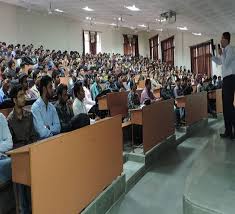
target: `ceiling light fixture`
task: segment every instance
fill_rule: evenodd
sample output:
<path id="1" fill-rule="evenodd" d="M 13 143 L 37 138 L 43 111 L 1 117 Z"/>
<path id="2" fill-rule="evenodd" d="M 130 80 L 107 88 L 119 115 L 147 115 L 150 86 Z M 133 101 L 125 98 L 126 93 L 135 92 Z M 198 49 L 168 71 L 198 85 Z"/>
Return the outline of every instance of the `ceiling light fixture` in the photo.
<path id="1" fill-rule="evenodd" d="M 89 12 L 91 12 L 95 10 L 93 9 L 92 9 L 87 6 L 83 8 L 82 9 Z"/>
<path id="2" fill-rule="evenodd" d="M 184 27 L 178 27 L 176 28 L 183 31 L 187 31 L 188 29 L 186 26 Z"/>
<path id="3" fill-rule="evenodd" d="M 112 23 L 109 25 L 113 26 L 117 26 L 117 24 L 116 23 Z"/>
<path id="4" fill-rule="evenodd" d="M 157 31 L 161 31 L 162 33 L 163 29 L 161 27 L 160 29 L 156 29 Z"/>
<path id="5" fill-rule="evenodd" d="M 143 24 L 137 26 L 141 27 L 146 28 L 147 26 Z"/>
<path id="6" fill-rule="evenodd" d="M 130 6 L 126 6 L 124 7 L 132 11 L 139 11 L 141 10 L 134 5 Z"/>
<path id="7" fill-rule="evenodd" d="M 90 17 L 86 17 L 86 20 L 92 20 L 92 18 Z"/>
<path id="8" fill-rule="evenodd" d="M 64 11 L 57 8 L 58 9 L 53 10 L 56 12 L 60 13 L 64 13 Z"/>
<path id="9" fill-rule="evenodd" d="M 202 36 L 202 33 L 193 33 L 195 32 L 191 33 L 196 36 Z"/>
<path id="10" fill-rule="evenodd" d="M 156 19 L 156 21 L 161 22 L 166 22 L 166 19 L 164 18 L 162 19 Z"/>

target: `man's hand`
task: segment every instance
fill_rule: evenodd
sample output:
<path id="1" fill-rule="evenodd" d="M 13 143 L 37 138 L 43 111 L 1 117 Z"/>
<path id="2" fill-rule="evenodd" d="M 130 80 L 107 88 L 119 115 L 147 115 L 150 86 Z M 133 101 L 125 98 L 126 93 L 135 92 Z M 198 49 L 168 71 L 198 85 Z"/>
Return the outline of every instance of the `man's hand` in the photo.
<path id="1" fill-rule="evenodd" d="M 69 99 L 67 101 L 67 105 L 70 107 L 72 107 L 73 103 L 73 101 Z"/>
<path id="2" fill-rule="evenodd" d="M 218 51 L 219 55 L 221 56 L 223 52 L 221 48 L 219 48 Z"/>

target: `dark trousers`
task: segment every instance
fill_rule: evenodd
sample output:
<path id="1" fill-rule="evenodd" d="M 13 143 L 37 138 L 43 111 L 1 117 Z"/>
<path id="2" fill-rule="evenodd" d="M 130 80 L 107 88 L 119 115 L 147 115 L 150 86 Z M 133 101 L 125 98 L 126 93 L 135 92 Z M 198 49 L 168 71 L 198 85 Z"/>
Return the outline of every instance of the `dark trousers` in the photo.
<path id="1" fill-rule="evenodd" d="M 234 100 L 235 86 L 235 75 L 231 75 L 226 77 L 223 80 L 222 94 L 223 104 L 223 109 L 225 128 L 225 133 L 229 135 L 233 134 L 233 128 L 235 134 L 235 109 L 233 104 Z"/>

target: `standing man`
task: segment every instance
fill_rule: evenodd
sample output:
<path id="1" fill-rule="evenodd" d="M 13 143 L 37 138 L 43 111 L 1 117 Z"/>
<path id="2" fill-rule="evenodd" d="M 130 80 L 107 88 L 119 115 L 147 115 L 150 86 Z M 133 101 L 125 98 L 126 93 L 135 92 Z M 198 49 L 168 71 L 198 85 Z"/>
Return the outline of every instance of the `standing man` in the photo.
<path id="1" fill-rule="evenodd" d="M 215 63 L 222 66 L 223 85 L 222 88 L 223 109 L 225 128 L 225 132 L 219 136 L 223 138 L 228 138 L 235 139 L 235 109 L 233 104 L 234 100 L 235 86 L 235 51 L 234 47 L 231 46 L 230 43 L 231 36 L 229 32 L 226 32 L 222 34 L 221 45 L 223 49 L 223 51 L 220 47 L 219 52 L 220 57 L 214 57 L 213 55 L 212 59 Z"/>

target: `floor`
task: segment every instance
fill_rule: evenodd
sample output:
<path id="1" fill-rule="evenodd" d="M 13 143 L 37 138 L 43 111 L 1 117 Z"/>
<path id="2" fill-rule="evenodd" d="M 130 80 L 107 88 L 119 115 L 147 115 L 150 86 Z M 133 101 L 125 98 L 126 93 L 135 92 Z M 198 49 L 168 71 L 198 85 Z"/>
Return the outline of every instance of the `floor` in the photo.
<path id="1" fill-rule="evenodd" d="M 137 183 L 135 187 L 116 204 L 107 214 L 156 214 L 156 213 L 163 214 L 183 214 L 183 196 L 185 189 L 185 185 L 186 179 L 192 170 L 192 167 L 208 144 L 213 143 L 213 140 L 219 139 L 218 134 L 222 131 L 223 125 L 222 120 L 209 120 L 209 127 L 190 138 L 185 141 L 175 149 L 166 153 L 168 154 L 163 154 L 155 164 L 151 168 L 147 174 Z"/>

